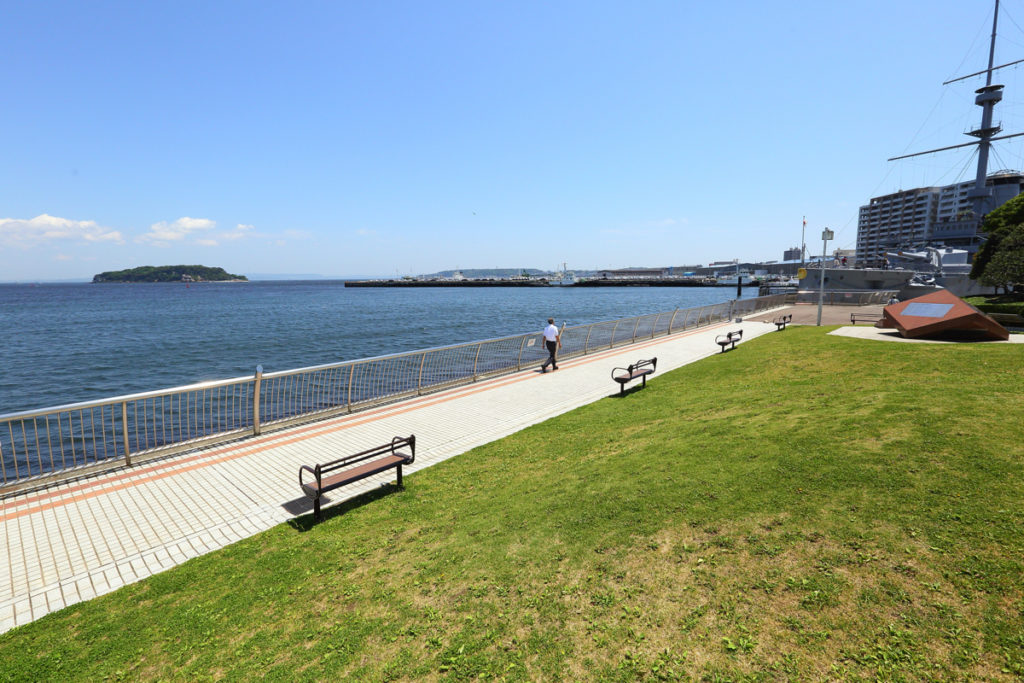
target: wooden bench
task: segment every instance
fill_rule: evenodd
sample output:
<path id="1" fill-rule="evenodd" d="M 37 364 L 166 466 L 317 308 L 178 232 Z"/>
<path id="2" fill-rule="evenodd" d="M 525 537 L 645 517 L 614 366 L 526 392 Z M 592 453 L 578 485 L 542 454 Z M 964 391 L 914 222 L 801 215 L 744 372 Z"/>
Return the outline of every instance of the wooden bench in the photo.
<path id="1" fill-rule="evenodd" d="M 715 342 L 720 345 L 723 353 L 727 350 L 727 346 L 734 349 L 737 342 L 741 340 L 743 333 L 742 329 L 734 331 L 731 331 L 724 335 L 720 335 L 716 337 Z"/>
<path id="2" fill-rule="evenodd" d="M 656 369 L 657 357 L 647 360 L 640 360 L 624 368 L 618 367 L 613 369 L 611 375 L 612 379 L 620 384 L 620 395 L 624 394 L 626 384 L 636 379 L 642 379 L 643 387 L 646 387 L 646 376 L 652 374 Z M 616 371 L 622 371 L 618 375 Z"/>
<path id="3" fill-rule="evenodd" d="M 859 322 L 866 322 L 875 323 L 882 319 L 882 313 L 863 313 L 865 312 L 857 313 L 855 312 L 850 315 L 851 324 L 856 324 Z"/>
<path id="4" fill-rule="evenodd" d="M 792 314 L 788 314 L 777 317 L 773 322 L 776 326 L 778 331 L 784 330 L 788 324 L 792 322 Z"/>
<path id="5" fill-rule="evenodd" d="M 402 465 L 413 464 L 415 457 L 415 435 L 407 437 L 394 437 L 389 443 L 312 467 L 303 465 L 299 472 L 299 481 L 301 489 L 314 502 L 314 517 L 319 522 L 322 518 L 320 506 L 321 497 L 327 492 L 393 468 L 397 469 L 397 485 L 402 488 Z M 303 472 L 308 472 L 313 476 L 313 481 L 303 481 Z M 408 446 L 408 452 L 398 450 Z"/>

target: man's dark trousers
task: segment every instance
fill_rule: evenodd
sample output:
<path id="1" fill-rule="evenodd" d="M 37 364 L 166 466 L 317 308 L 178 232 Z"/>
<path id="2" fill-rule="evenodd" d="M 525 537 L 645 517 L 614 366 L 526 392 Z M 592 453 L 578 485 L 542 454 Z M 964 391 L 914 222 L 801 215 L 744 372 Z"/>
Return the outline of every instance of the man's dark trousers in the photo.
<path id="1" fill-rule="evenodd" d="M 546 369 L 549 364 L 551 364 L 553 370 L 557 370 L 556 358 L 557 346 L 558 348 L 557 341 L 549 341 L 545 340 L 546 347 L 549 353 L 549 357 L 542 365 L 542 369 Z"/>

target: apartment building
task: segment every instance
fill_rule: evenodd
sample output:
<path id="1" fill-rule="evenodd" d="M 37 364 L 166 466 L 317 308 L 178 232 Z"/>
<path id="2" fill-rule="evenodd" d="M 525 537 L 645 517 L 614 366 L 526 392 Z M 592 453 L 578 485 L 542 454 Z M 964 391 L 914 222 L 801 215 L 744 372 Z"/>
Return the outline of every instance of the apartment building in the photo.
<path id="1" fill-rule="evenodd" d="M 950 185 L 911 189 L 871 199 L 868 205 L 860 207 L 856 251 L 856 261 L 859 266 L 878 267 L 883 265 L 886 252 L 923 244 L 943 245 L 966 249 L 974 254 L 984 234 L 972 209 L 970 194 L 974 180 Z M 988 175 L 987 185 L 992 191 L 993 209 L 1021 193 L 1024 183 L 1024 176 L 1020 172 L 1003 170 Z"/>

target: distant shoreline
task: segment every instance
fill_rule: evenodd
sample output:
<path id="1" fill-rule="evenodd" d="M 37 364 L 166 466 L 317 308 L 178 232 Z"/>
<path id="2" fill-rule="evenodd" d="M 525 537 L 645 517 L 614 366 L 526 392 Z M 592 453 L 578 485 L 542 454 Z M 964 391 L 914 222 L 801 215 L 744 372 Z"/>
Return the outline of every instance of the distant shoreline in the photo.
<path id="1" fill-rule="evenodd" d="M 530 287 L 540 288 L 577 287 L 722 287 L 735 288 L 737 283 L 713 283 L 696 279 L 676 279 L 595 279 L 563 284 L 558 282 L 501 280 L 344 280 L 344 287 L 378 287 L 382 288 L 393 287 L 515 287 L 519 288 Z M 743 287 L 757 286 L 761 283 L 759 279 L 742 282 Z"/>
<path id="2" fill-rule="evenodd" d="M 540 288 L 552 286 L 557 286 L 547 282 L 531 281 L 499 280 L 344 280 L 344 287 L 351 287 L 516 287 L 520 288 L 527 287 L 536 287 Z"/>

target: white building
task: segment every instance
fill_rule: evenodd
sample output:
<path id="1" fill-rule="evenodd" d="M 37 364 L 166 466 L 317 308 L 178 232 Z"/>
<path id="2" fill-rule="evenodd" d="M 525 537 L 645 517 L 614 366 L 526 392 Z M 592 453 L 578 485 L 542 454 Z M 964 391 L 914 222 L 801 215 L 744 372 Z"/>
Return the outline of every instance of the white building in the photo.
<path id="1" fill-rule="evenodd" d="M 977 249 L 983 234 L 973 210 L 969 192 L 974 186 L 974 180 L 941 187 L 917 188 L 871 199 L 868 205 L 860 207 L 856 251 L 856 263 L 861 266 L 881 266 L 886 252 L 926 244 L 952 246 L 966 249 L 973 254 Z M 993 189 L 993 206 L 997 207 L 1021 193 L 1024 183 L 1024 176 L 1020 172 L 1003 170 L 989 175 L 986 184 Z"/>

